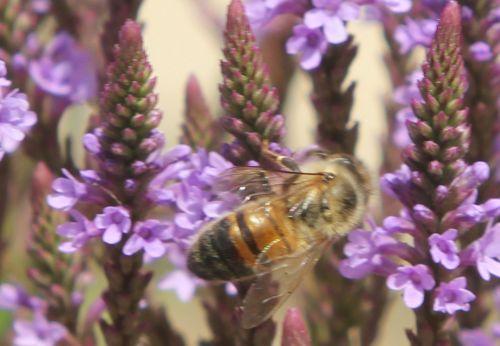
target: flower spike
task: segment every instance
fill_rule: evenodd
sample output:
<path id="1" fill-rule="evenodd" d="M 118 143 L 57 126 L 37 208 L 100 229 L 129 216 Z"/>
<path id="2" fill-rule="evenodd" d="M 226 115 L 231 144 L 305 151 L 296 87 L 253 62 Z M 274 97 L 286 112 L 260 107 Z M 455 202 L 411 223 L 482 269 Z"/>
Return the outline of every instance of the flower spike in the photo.
<path id="1" fill-rule="evenodd" d="M 237 139 L 226 151 L 226 156 L 237 165 L 252 159 L 260 162 L 263 146 L 273 142 L 280 142 L 284 128 L 284 120 L 282 115 L 277 114 L 279 105 L 277 89 L 271 85 L 269 74 L 263 60 L 262 55 L 248 21 L 241 0 L 233 0 L 229 6 L 226 29 L 224 34 L 225 46 L 223 51 L 225 59 L 221 63 L 223 81 L 220 87 L 222 106 L 226 113 L 222 120 L 222 126 Z"/>

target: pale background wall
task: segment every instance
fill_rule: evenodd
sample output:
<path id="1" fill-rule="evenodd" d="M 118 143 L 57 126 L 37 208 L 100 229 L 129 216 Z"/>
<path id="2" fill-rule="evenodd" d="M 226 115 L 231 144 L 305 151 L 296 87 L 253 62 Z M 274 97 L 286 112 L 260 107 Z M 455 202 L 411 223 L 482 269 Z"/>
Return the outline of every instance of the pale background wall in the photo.
<path id="1" fill-rule="evenodd" d="M 184 104 L 184 87 L 189 74 L 193 73 L 197 75 L 213 109 L 218 101 L 217 86 L 220 80 L 219 65 L 221 43 L 219 34 L 208 23 L 199 10 L 194 4 L 196 0 L 145 0 L 140 16 L 145 25 L 145 35 L 146 47 L 159 80 L 160 108 L 166 113 L 161 128 L 167 135 L 168 147 L 174 145 L 179 138 Z M 383 97 L 388 94 L 389 84 L 381 57 L 384 47 L 380 29 L 376 24 L 364 24 L 353 25 L 351 29 L 360 45 L 360 51 L 349 76 L 349 80 L 357 80 L 356 101 L 353 113 L 355 119 L 361 122 L 360 140 L 358 144 L 358 154 L 375 174 L 381 160 L 380 139 L 386 135 L 383 111 Z M 299 74 L 294 79 L 290 97 L 284 112 L 288 120 L 289 145 L 293 148 L 299 148 L 311 143 L 314 129 L 314 115 L 308 100 L 310 86 L 306 77 Z M 169 313 L 175 324 L 185 332 L 191 346 L 201 336 L 207 335 L 208 331 L 204 323 L 203 314 L 198 303 L 183 304 L 176 301 L 175 295 L 164 294 Z M 413 318 L 411 312 L 400 304 L 400 299 L 395 295 L 394 299 L 397 303 L 392 305 L 384 325 L 378 345 L 405 345 L 404 328 L 413 327 Z M 222 17 L 229 0 L 200 0 L 212 5 L 218 15 Z"/>

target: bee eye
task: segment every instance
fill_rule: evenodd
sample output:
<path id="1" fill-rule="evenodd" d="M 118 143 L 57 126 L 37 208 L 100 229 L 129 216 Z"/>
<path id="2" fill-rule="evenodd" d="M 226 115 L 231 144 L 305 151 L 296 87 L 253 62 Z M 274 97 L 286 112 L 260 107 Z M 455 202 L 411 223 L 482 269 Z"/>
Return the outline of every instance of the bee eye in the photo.
<path id="1" fill-rule="evenodd" d="M 336 160 L 338 163 L 346 166 L 354 167 L 354 163 L 350 159 L 346 158 L 340 158 Z"/>

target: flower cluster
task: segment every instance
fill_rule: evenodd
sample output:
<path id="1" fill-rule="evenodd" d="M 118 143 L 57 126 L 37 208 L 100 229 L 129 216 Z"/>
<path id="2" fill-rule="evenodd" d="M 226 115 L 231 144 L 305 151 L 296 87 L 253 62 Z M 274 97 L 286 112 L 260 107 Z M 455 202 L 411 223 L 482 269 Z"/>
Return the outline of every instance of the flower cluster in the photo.
<path id="1" fill-rule="evenodd" d="M 421 1 L 421 7 L 415 12 L 405 18 L 403 23 L 397 27 L 394 38 L 399 43 L 401 54 L 407 54 L 417 47 L 429 47 L 437 26 L 436 21 L 445 5 L 447 1 L 433 0 Z M 490 60 L 493 56 L 493 50 L 491 42 L 483 41 L 472 42 L 469 47 L 469 53 L 476 61 L 481 62 Z M 498 22 L 498 16 L 493 9 L 485 15 L 485 19 L 481 25 L 487 33 L 485 37 L 491 36 L 493 41 L 495 26 Z M 476 19 L 474 16 L 473 9 L 466 6 L 462 7 L 462 17 L 466 24 Z"/>
<path id="2" fill-rule="evenodd" d="M 404 207 L 400 215 L 387 217 L 381 227 L 373 227 L 373 231 L 355 230 L 349 236 L 349 241 L 344 250 L 347 259 L 342 261 L 340 268 L 344 276 L 351 278 L 362 278 L 371 273 L 387 276 L 387 285 L 390 289 L 403 291 L 405 305 L 411 308 L 431 309 L 436 312 L 452 314 L 460 310 L 468 311 L 475 295 L 467 289 L 466 277 L 462 276 L 463 268 L 475 266 L 482 280 L 490 280 L 491 276 L 500 276 L 500 254 L 499 250 L 500 226 L 496 221 L 500 214 L 500 199 L 492 199 L 476 205 L 477 189 L 489 177 L 489 166 L 481 161 L 468 165 L 463 160 L 470 143 L 467 113 L 463 106 L 463 95 L 466 89 L 466 83 L 462 57 L 460 52 L 461 42 L 460 7 L 455 3 L 450 3 L 443 12 L 440 23 L 423 68 L 423 79 L 417 83 L 422 96 L 411 101 L 414 117 L 405 121 L 410 141 L 403 152 L 404 163 L 400 170 L 384 175 L 381 184 L 384 191 L 400 201 Z M 460 242 L 475 226 L 487 225 L 484 235 L 461 249 Z M 412 243 L 403 242 L 400 238 L 402 234 L 412 237 Z"/>
<path id="3" fill-rule="evenodd" d="M 141 270 L 143 251 L 153 257 L 161 257 L 165 251 L 165 244 L 171 237 L 168 225 L 147 216 L 152 207 L 147 195 L 148 185 L 161 169 L 158 157 L 164 143 L 164 137 L 156 128 L 161 119 L 162 113 L 156 109 L 157 95 L 153 92 L 156 81 L 144 50 L 140 25 L 129 19 L 123 26 L 119 35 L 119 41 L 114 50 L 115 61 L 108 66 L 107 77 L 100 100 L 100 120 L 95 128 L 84 136 L 83 143 L 96 169 L 78 171 L 78 177 L 73 176 L 69 171 L 63 170 L 64 177 L 56 179 L 52 185 L 53 193 L 48 196 L 47 203 L 54 208 L 68 212 L 73 220 L 58 227 L 56 232 L 68 240 L 59 249 L 68 252 L 73 252 L 85 246 L 91 239 L 100 238 L 106 247 L 105 271 L 109 286 L 103 297 L 112 319 L 112 324 L 103 321 L 101 325 L 110 344 L 134 344 L 139 335 L 138 319 L 139 303 L 152 274 Z M 127 285 L 129 280 L 135 280 L 134 290 L 130 291 Z"/>
<path id="4" fill-rule="evenodd" d="M 63 341 L 67 334 L 66 328 L 61 324 L 57 322 L 46 320 L 46 315 L 47 305 L 44 301 L 37 297 L 30 295 L 21 288 L 10 284 L 2 284 L 0 287 L 0 309 L 11 311 L 19 314 L 28 312 L 33 317 L 30 319 L 16 319 L 13 326 L 14 336 L 12 341 L 14 345 L 46 345 L 48 346 L 55 345 Z"/>
<path id="5" fill-rule="evenodd" d="M 382 227 L 375 228 L 372 232 L 358 230 L 349 234 L 349 241 L 344 250 L 347 257 L 342 263 L 340 268 L 345 277 L 358 278 L 374 273 L 387 276 L 387 286 L 394 290 L 402 290 L 405 304 L 414 309 L 423 305 L 427 292 L 431 292 L 432 310 L 438 312 L 452 314 L 460 310 L 468 311 L 475 295 L 467 289 L 467 282 L 458 269 L 475 265 L 482 279 L 489 280 L 491 276 L 500 276 L 500 227 L 494 220 L 500 216 L 500 199 L 493 199 L 481 204 L 475 204 L 478 186 L 489 177 L 489 166 L 481 161 L 468 166 L 463 159 L 469 144 L 469 129 L 466 123 L 467 112 L 463 107 L 462 99 L 466 86 L 460 48 L 460 8 L 453 2 L 444 10 L 441 21 L 423 69 L 424 78 L 417 83 L 422 97 L 414 99 L 411 104 L 415 115 L 414 119 L 407 119 L 406 124 L 411 141 L 404 151 L 404 165 L 399 171 L 385 175 L 382 179 L 382 186 L 386 192 L 399 200 L 404 206 L 400 216 L 385 218 Z M 461 250 L 457 239 L 465 236 L 475 225 L 488 224 L 485 234 Z M 397 236 L 402 234 L 406 234 L 413 238 L 413 245 L 403 242 Z M 453 278 L 445 282 L 444 274 Z"/>
<path id="6" fill-rule="evenodd" d="M 129 73 L 128 85 L 120 86 L 111 82 L 106 85 L 102 97 L 102 107 L 105 119 L 100 125 L 83 137 L 83 143 L 89 154 L 98 164 L 97 170 L 80 170 L 78 179 L 68 171 L 63 169 L 64 177 L 57 178 L 53 184 L 53 193 L 47 197 L 47 203 L 55 209 L 68 212 L 74 220 L 58 227 L 58 233 L 70 240 L 61 245 L 61 251 L 72 252 L 82 247 L 92 238 L 101 237 L 104 243 L 113 245 L 118 243 L 127 235 L 128 241 L 124 250 L 129 256 L 143 248 L 153 249 L 157 243 L 153 240 L 168 238 L 168 229 L 150 220 L 132 225 L 131 208 L 124 205 L 124 201 L 145 188 L 155 173 L 159 171 L 159 165 L 156 159 L 164 143 L 163 135 L 155 129 L 161 118 L 161 113 L 154 109 L 157 97 L 152 91 L 156 81 L 151 76 L 151 67 L 144 60 L 143 52 L 136 52 L 143 45 L 137 27 L 131 21 L 122 31 L 122 43 L 128 42 L 129 46 L 122 48 L 123 56 L 127 56 L 135 63 L 132 67 L 122 66 L 120 60 L 111 66 L 108 72 L 110 76 L 124 77 L 123 73 Z M 116 95 L 123 94 L 120 87 L 131 87 L 131 92 L 122 103 L 114 104 Z M 102 210 L 96 213 L 92 221 L 86 217 L 90 206 L 102 206 Z M 150 251 L 158 255 L 157 249 Z M 136 203 L 144 202 L 137 199 Z"/>
<path id="7" fill-rule="evenodd" d="M 77 103 L 86 101 L 96 96 L 97 80 L 95 67 L 91 57 L 88 52 L 82 49 L 71 35 L 65 32 L 59 32 L 52 39 L 35 58 L 31 59 L 27 64 L 27 68 L 31 78 L 41 90 L 53 96 L 67 100 L 70 103 Z M 22 67 L 22 57 L 18 56 L 17 62 L 18 68 Z"/>
<path id="8" fill-rule="evenodd" d="M 228 10 L 227 23 L 224 38 L 224 59 L 221 63 L 223 81 L 219 87 L 221 95 L 221 104 L 225 112 L 221 120 L 222 127 L 236 138 L 233 142 L 223 147 L 223 155 L 236 165 L 242 165 L 252 160 L 262 163 L 268 159 L 267 155 L 269 150 L 276 152 L 283 150 L 279 144 L 284 134 L 284 117 L 278 113 L 279 105 L 278 91 L 271 82 L 269 73 L 261 52 L 244 11 L 243 3 L 239 0 L 231 3 Z"/>
<path id="9" fill-rule="evenodd" d="M 312 70 L 319 66 L 323 56 L 327 52 L 329 45 L 336 45 L 346 42 L 349 36 L 346 27 L 348 22 L 359 19 L 363 8 L 376 8 L 383 6 L 396 13 L 403 13 L 409 11 L 412 4 L 411 0 L 371 0 L 367 1 L 359 0 L 313 0 L 311 4 L 307 1 L 273 0 L 251 0 L 246 3 L 247 14 L 252 24 L 256 27 L 260 27 L 268 23 L 278 15 L 291 14 L 300 17 L 302 21 L 293 28 L 293 34 L 289 39 L 286 46 L 287 53 L 300 56 L 300 66 L 306 70 Z"/>
<path id="10" fill-rule="evenodd" d="M 29 110 L 29 105 L 25 94 L 21 93 L 17 90 L 9 90 L 11 83 L 6 77 L 7 72 L 5 63 L 0 60 L 0 162 L 5 154 L 9 154 L 15 151 L 19 146 L 21 142 L 29 131 L 37 121 L 35 113 Z"/>
<path id="11" fill-rule="evenodd" d="M 12 55 L 12 66 L 18 76 L 25 76 L 35 83 L 40 92 L 34 96 L 39 97 L 48 95 L 54 98 L 55 108 L 51 113 L 61 114 L 67 106 L 73 103 L 81 103 L 95 98 L 97 94 L 97 74 L 96 65 L 91 56 L 69 33 L 62 31 L 55 34 L 47 44 L 43 44 L 36 34 L 31 34 L 25 43 L 22 51 Z"/>
<path id="12" fill-rule="evenodd" d="M 461 345 L 466 346 L 473 346 L 477 345 L 490 346 L 496 345 L 500 339 L 500 320 L 497 318 L 489 331 L 484 330 L 480 328 L 470 329 L 462 329 L 459 333 L 459 338 Z M 497 312 L 500 311 L 500 287 L 497 287 L 494 291 L 493 297 L 494 299 L 494 306 Z"/>
<path id="13" fill-rule="evenodd" d="M 411 141 L 406 128 L 406 121 L 415 119 L 411 105 L 414 100 L 421 101 L 421 96 L 418 87 L 418 82 L 423 76 L 421 70 L 417 70 L 407 76 L 405 85 L 399 86 L 394 92 L 393 98 L 396 103 L 402 107 L 395 115 L 395 126 L 392 135 L 393 142 L 398 148 L 402 149 L 409 145 Z"/>
<path id="14" fill-rule="evenodd" d="M 163 157 L 165 169 L 152 181 L 150 189 L 150 198 L 156 203 L 169 209 L 174 218 L 169 221 L 172 238 L 167 256 L 176 269 L 159 282 L 159 288 L 168 290 L 172 289 L 176 291 L 180 299 L 184 301 L 191 299 L 196 288 L 202 281 L 192 276 L 187 269 L 186 257 L 188 249 L 202 225 L 209 221 L 219 217 L 233 208 L 236 197 L 229 194 L 223 195 L 214 190 L 214 183 L 221 173 L 234 166 L 216 152 L 208 152 L 204 149 L 200 149 L 194 152 L 187 145 L 178 145 Z"/>

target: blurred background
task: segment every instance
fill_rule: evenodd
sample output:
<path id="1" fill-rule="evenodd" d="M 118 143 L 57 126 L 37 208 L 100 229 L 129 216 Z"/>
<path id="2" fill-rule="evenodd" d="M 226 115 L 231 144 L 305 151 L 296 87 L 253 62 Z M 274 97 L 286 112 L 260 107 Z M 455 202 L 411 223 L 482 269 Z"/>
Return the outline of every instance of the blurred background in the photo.
<path id="1" fill-rule="evenodd" d="M 195 74 L 198 78 L 213 111 L 218 111 L 218 84 L 221 79 L 219 64 L 221 57 L 222 38 L 221 33 L 215 22 L 223 23 L 225 10 L 229 0 L 147 0 L 142 7 L 140 18 L 145 26 L 145 38 L 146 48 L 158 79 L 158 91 L 160 95 L 160 107 L 165 113 L 161 128 L 167 136 L 167 147 L 172 147 L 179 139 L 184 107 L 184 90 L 189 74 Z M 381 29 L 377 23 L 358 22 L 348 28 L 359 45 L 359 52 L 346 82 L 356 80 L 355 104 L 352 114 L 355 120 L 360 121 L 360 136 L 357 146 L 357 154 L 368 166 L 376 182 L 381 158 L 382 139 L 387 135 L 384 112 L 384 100 L 389 94 L 389 81 L 382 57 L 385 47 Z M 315 129 L 315 117 L 309 98 L 311 88 L 310 81 L 303 72 L 298 71 L 294 76 L 283 112 L 287 120 L 287 145 L 293 149 L 301 148 L 312 143 Z M 169 315 L 176 327 L 184 332 L 190 345 L 194 345 L 201 337 L 208 335 L 208 330 L 205 324 L 204 314 L 197 300 L 186 304 L 179 302 L 174 294 L 161 294 L 161 298 L 168 307 Z M 405 328 L 413 327 L 414 322 L 411 311 L 403 306 L 399 298 L 395 296 L 384 318 L 377 345 L 404 345 L 408 343 L 404 332 Z M 289 305 L 300 304 L 301 295 L 298 291 Z M 278 320 L 280 320 L 285 309 L 281 309 Z M 373 206 L 377 208 L 377 200 L 375 196 Z M 278 335 L 275 341 L 276 346 L 280 339 Z"/>

